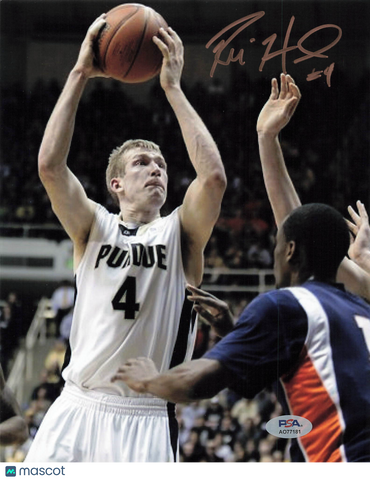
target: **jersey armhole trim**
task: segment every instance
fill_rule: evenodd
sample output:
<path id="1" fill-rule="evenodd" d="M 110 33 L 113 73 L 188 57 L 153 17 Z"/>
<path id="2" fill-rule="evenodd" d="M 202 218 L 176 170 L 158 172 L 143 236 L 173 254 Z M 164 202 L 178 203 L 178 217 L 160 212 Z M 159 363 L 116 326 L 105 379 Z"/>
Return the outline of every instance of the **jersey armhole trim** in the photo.
<path id="1" fill-rule="evenodd" d="M 176 227 L 178 238 L 178 246 L 179 254 L 181 265 L 182 274 L 185 285 L 185 289 L 188 282 L 186 277 L 185 270 L 183 254 L 182 241 L 182 228 L 180 216 L 180 208 L 182 207 L 178 207 L 169 215 L 173 215 L 176 216 L 176 222 L 177 226 Z"/>
<path id="2" fill-rule="evenodd" d="M 84 260 L 86 256 L 88 247 L 96 228 L 96 226 L 98 222 L 98 218 L 105 210 L 105 208 L 101 205 L 97 203 L 95 206 L 94 216 L 90 230 L 86 243 L 86 247 L 83 256 L 82 256 L 78 266 L 74 273 L 74 276 L 75 280 L 76 280 L 80 270 L 81 270 Z"/>

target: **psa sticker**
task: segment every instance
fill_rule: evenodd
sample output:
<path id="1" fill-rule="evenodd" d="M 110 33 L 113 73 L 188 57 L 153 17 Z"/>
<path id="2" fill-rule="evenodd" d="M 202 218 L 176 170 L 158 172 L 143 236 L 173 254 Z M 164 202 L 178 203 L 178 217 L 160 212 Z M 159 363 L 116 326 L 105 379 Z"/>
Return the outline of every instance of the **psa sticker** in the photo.
<path id="1" fill-rule="evenodd" d="M 282 438 L 296 438 L 301 437 L 307 434 L 311 431 L 313 427 L 310 421 L 303 417 L 292 415 L 285 415 L 283 416 L 276 417 L 267 422 L 266 427 L 267 432 L 277 437 Z"/>

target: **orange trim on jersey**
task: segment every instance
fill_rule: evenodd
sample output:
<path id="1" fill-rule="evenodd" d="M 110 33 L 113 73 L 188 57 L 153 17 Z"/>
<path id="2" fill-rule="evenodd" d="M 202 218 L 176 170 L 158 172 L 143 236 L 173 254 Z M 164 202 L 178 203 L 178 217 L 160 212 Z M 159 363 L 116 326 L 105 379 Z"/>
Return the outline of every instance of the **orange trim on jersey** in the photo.
<path id="1" fill-rule="evenodd" d="M 342 462 L 343 460 L 340 450 L 342 443 L 342 430 L 338 412 L 319 376 L 312 361 L 307 353 L 306 347 L 302 353 L 296 370 L 289 375 L 285 375 L 282 379 L 291 413 L 305 418 L 311 422 L 313 426 L 312 430 L 306 435 L 298 439 L 300 445 L 305 451 L 306 457 L 309 462 Z"/>

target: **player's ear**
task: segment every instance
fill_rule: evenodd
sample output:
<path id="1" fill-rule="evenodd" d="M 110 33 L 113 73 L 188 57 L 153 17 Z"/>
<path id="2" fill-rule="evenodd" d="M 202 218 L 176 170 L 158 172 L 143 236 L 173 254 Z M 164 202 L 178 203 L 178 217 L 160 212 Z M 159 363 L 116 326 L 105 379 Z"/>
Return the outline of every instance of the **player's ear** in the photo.
<path id="1" fill-rule="evenodd" d="M 291 240 L 291 241 L 287 242 L 285 254 L 286 254 L 286 259 L 287 263 L 289 263 L 291 267 L 297 269 L 301 268 L 306 265 L 306 257 L 304 249 L 301 248 L 295 241 Z"/>
<path id="2" fill-rule="evenodd" d="M 296 242 L 292 240 L 290 240 L 286 245 L 286 252 L 285 250 L 286 258 L 287 262 L 289 262 L 293 263 L 295 259 L 297 251 L 296 246 Z"/>
<path id="3" fill-rule="evenodd" d="M 123 185 L 122 178 L 118 177 L 116 177 L 111 179 L 110 184 L 111 190 L 115 193 L 123 193 Z"/>

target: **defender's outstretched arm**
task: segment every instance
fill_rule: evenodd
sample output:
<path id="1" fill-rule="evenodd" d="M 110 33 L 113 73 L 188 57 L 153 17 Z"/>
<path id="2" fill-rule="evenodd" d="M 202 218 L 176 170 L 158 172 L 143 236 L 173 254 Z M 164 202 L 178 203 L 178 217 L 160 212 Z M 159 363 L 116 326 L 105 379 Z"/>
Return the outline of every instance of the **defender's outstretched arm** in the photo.
<path id="1" fill-rule="evenodd" d="M 301 98 L 301 94 L 298 87 L 290 75 L 281 74 L 280 92 L 277 79 L 273 79 L 270 97 L 260 112 L 257 123 L 257 129 L 260 157 L 265 185 L 278 229 L 284 220 L 293 210 L 301 205 L 300 200 L 286 167 L 280 143 L 278 138 L 281 131 L 290 121 Z M 370 275 L 358 265 L 346 257 L 339 267 L 337 279 L 344 284 L 348 290 L 370 301 Z"/>

